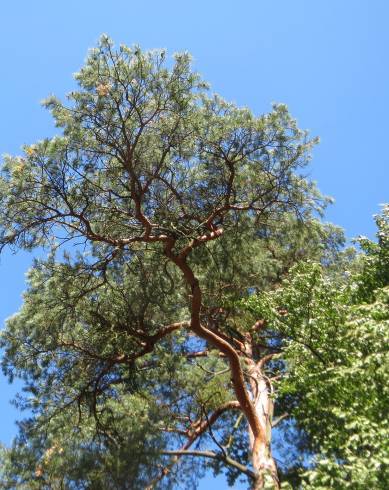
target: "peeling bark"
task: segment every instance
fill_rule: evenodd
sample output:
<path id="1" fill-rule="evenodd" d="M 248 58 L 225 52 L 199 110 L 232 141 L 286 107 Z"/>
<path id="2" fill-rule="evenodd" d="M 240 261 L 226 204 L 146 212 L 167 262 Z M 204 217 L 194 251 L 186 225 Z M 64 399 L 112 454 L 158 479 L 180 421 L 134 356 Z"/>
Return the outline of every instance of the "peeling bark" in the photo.
<path id="1" fill-rule="evenodd" d="M 251 450 L 251 457 L 256 476 L 252 489 L 257 490 L 266 488 L 279 489 L 280 485 L 278 477 L 277 467 L 271 451 L 272 422 L 274 407 L 272 388 L 271 382 L 263 372 L 263 368 L 266 362 L 271 359 L 272 355 L 264 356 L 257 364 L 252 358 L 248 361 L 249 367 L 250 385 L 253 402 L 257 418 L 261 427 L 261 436 L 256 436 L 249 426 L 249 434 Z M 249 354 L 252 354 L 251 342 L 245 346 Z"/>
<path id="2" fill-rule="evenodd" d="M 267 381 L 263 377 L 259 377 L 253 384 L 257 385 L 259 393 L 254 404 L 257 416 L 264 433 L 266 437 L 255 437 L 250 427 L 249 432 L 253 467 L 257 475 L 253 490 L 265 488 L 271 488 L 280 489 L 276 464 L 271 452 L 271 425 L 273 409 L 273 403 Z"/>

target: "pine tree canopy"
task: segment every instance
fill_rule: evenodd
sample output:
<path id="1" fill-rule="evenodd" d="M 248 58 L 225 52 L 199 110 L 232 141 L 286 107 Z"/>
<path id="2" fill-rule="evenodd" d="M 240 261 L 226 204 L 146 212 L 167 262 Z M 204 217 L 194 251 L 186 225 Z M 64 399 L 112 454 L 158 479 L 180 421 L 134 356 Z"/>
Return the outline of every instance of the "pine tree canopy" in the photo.
<path id="1" fill-rule="evenodd" d="M 170 60 L 163 50 L 144 52 L 138 47 L 115 46 L 105 35 L 75 77 L 79 88 L 69 94 L 65 104 L 52 96 L 43 103 L 50 109 L 61 135 L 24 147 L 22 156 L 5 156 L 0 181 L 0 246 L 30 250 L 43 246 L 48 258 L 36 260 L 28 274 L 28 285 L 21 310 L 8 320 L 1 338 L 3 370 L 9 378 L 20 377 L 26 386 L 16 402 L 27 413 L 12 447 L 2 449 L 1 489 L 145 489 L 194 488 L 206 471 L 225 474 L 230 485 L 240 478 L 250 488 L 383 488 L 388 476 L 387 384 L 388 365 L 385 330 L 388 325 L 388 207 L 378 219 L 379 243 L 361 239 L 362 253 L 343 250 L 343 232 L 320 218 L 328 201 L 306 176 L 311 150 L 316 141 L 300 130 L 284 105 L 274 105 L 268 114 L 258 116 L 211 93 L 206 83 L 192 70 L 188 53 L 177 54 Z"/>

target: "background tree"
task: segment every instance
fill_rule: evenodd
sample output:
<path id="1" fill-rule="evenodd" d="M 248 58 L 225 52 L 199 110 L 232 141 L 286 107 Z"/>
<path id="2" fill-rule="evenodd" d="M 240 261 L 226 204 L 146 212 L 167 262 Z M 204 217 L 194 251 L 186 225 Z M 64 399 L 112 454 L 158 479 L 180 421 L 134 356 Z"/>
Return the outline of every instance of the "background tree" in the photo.
<path id="1" fill-rule="evenodd" d="M 278 286 L 292 265 L 307 258 L 323 262 L 330 270 L 337 258 L 343 235 L 337 228 L 319 223 L 317 216 L 327 202 L 301 173 L 308 160 L 312 142 L 297 126 L 283 105 L 275 105 L 271 113 L 258 117 L 211 94 L 198 75 L 191 71 L 189 55 L 177 54 L 172 64 L 166 63 L 164 51 L 147 52 L 123 46 L 116 52 L 110 40 L 104 36 L 76 78 L 81 89 L 70 94 L 68 106 L 51 97 L 46 103 L 64 134 L 25 148 L 23 157 L 6 157 L 0 184 L 1 244 L 17 248 L 49 247 L 49 259 L 36 261 L 29 275 L 29 286 L 20 312 L 9 320 L 2 342 L 5 352 L 3 367 L 8 376 L 22 376 L 27 396 L 19 400 L 20 406 L 31 409 L 31 417 L 20 424 L 21 432 L 12 449 L 4 454 L 3 485 L 7 488 L 120 488 L 171 487 L 184 480 L 188 489 L 210 464 L 216 472 L 225 470 L 230 483 L 243 474 L 254 488 L 281 486 L 270 445 L 272 428 L 286 418 L 282 399 L 273 417 L 275 385 L 284 374 L 289 334 L 268 326 L 264 315 L 254 318 L 242 305 L 242 298 Z M 66 249 L 63 258 L 57 253 L 61 244 Z"/>
<path id="2" fill-rule="evenodd" d="M 387 416 L 389 405 L 388 379 L 389 360 L 388 337 L 389 315 L 389 206 L 385 206 L 381 215 L 375 217 L 378 228 L 377 243 L 361 236 L 358 241 L 363 253 L 351 265 L 352 269 L 341 285 L 317 263 L 303 263 L 293 267 L 289 276 L 277 290 L 250 297 L 244 305 L 268 322 L 268 327 L 278 332 L 284 340 L 283 357 L 287 374 L 277 387 L 279 396 L 277 403 L 282 404 L 292 417 L 293 423 L 292 431 L 299 450 L 305 453 L 306 472 L 301 474 L 300 485 L 305 488 L 386 488 L 389 477 L 388 453 L 389 427 Z M 300 465 L 293 461 L 291 467 Z"/>

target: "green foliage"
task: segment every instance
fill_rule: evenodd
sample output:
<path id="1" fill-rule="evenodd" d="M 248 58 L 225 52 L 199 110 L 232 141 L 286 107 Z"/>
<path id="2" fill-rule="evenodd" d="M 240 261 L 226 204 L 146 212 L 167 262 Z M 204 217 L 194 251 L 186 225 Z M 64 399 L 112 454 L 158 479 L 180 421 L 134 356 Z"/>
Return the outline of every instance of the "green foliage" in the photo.
<path id="1" fill-rule="evenodd" d="M 189 284 L 177 266 L 178 258 L 193 273 L 201 288 L 200 324 L 238 352 L 246 382 L 250 380 L 244 342 L 252 341 L 252 361 L 278 353 L 265 368 L 266 376 L 284 376 L 277 382 L 276 417 L 287 410 L 294 418 L 280 425 L 280 434 L 298 434 L 302 451 L 314 453 L 317 458 L 304 476 L 297 465 L 282 468 L 283 480 L 325 487 L 331 477 L 335 487 L 346 472 L 351 487 L 357 480 L 376 488 L 387 470 L 381 465 L 386 427 L 382 423 L 384 408 L 376 401 L 387 394 L 383 381 L 386 371 L 383 327 L 387 321 L 388 269 L 387 207 L 379 219 L 379 244 L 360 239 L 364 253 L 356 261 L 351 251 L 339 252 L 344 240 L 341 230 L 318 219 L 328 201 L 302 174 L 315 141 L 299 129 L 284 105 L 275 105 L 270 113 L 258 117 L 210 93 L 199 75 L 191 70 L 189 54 L 178 54 L 168 63 L 165 51 L 142 52 L 139 47 L 116 49 L 105 35 L 97 48 L 92 50 L 76 78 L 79 88 L 70 94 L 66 105 L 54 97 L 45 101 L 62 135 L 25 147 L 23 157 L 6 156 L 0 180 L 0 246 L 29 249 L 43 245 L 50 251 L 47 259 L 36 261 L 28 274 L 28 285 L 21 310 L 9 319 L 1 336 L 2 366 L 8 378 L 22 377 L 25 387 L 15 402 L 30 413 L 20 424 L 20 432 L 11 449 L 2 449 L 0 486 L 11 489 L 144 489 L 152 480 L 160 488 L 171 488 L 178 484 L 192 489 L 207 467 L 226 474 L 230 486 L 251 469 L 247 422 L 236 406 L 237 393 L 231 381 L 231 368 L 225 354 L 195 333 L 192 322 L 195 283 Z M 166 451 L 180 448 L 215 449 L 215 459 L 195 461 L 183 458 L 177 466 Z M 370 476 L 362 471 L 362 459 L 369 457 L 372 462 Z M 346 265 L 352 272 L 348 279 L 344 272 Z M 257 320 L 268 322 L 258 329 Z"/>
<path id="2" fill-rule="evenodd" d="M 297 425 L 296 429 L 305 436 L 305 449 L 315 455 L 302 477 L 303 488 L 385 488 L 389 477 L 388 453 L 389 427 L 387 416 L 389 405 L 388 377 L 389 371 L 388 329 L 389 325 L 388 234 L 388 206 L 376 220 L 379 229 L 377 243 L 364 239 L 359 240 L 366 254 L 359 256 L 357 269 L 339 289 L 319 263 L 302 263 L 292 268 L 289 275 L 278 289 L 249 298 L 245 303 L 246 308 L 268 321 L 268 326 L 282 337 L 286 377 L 279 385 L 279 402 L 290 411 Z"/>
<path id="3" fill-rule="evenodd" d="M 376 243 L 364 237 L 359 237 L 356 241 L 364 252 L 361 263 L 359 266 L 360 270 L 356 278 L 352 296 L 355 303 L 370 303 L 374 301 L 375 297 L 375 292 L 378 288 L 387 286 L 389 283 L 389 205 L 385 204 L 383 208 L 383 212 L 375 217 L 378 230 Z"/>
<path id="4" fill-rule="evenodd" d="M 149 429 L 150 421 L 146 415 L 147 411 L 144 400 L 134 397 L 126 397 L 119 405 L 114 402 L 105 408 L 114 410 L 116 415 L 115 427 L 130 437 L 122 440 L 120 446 L 96 435 L 94 419 L 85 420 L 76 427 L 71 420 L 77 415 L 70 411 L 57 413 L 49 422 L 45 416 L 23 424 L 21 436 L 15 441 L 12 449 L 4 453 L 2 470 L 0 478 L 2 488 L 55 489 L 59 488 L 80 489 L 144 489 L 147 483 L 157 473 L 152 468 L 162 443 L 155 434 L 151 434 Z M 139 444 L 139 439 L 143 441 L 142 447 Z"/>
<path id="5" fill-rule="evenodd" d="M 270 113 L 257 118 L 247 109 L 240 109 L 216 96 L 208 95 L 206 85 L 190 68 L 190 56 L 184 53 L 175 55 L 173 66 L 167 69 L 164 51 L 142 52 L 138 47 L 130 48 L 123 46 L 116 52 L 110 40 L 103 36 L 98 48 L 91 51 L 84 66 L 76 76 L 80 89 L 67 95 L 70 103 L 66 106 L 53 97 L 45 101 L 63 135 L 25 147 L 23 157 L 6 157 L 0 188 L 2 242 L 28 248 L 50 242 L 62 228 L 67 240 L 80 235 L 94 241 L 96 248 L 102 244 L 123 246 L 131 236 L 139 244 L 145 221 L 140 214 L 156 225 L 153 231 L 171 235 L 182 241 L 208 231 L 207 218 L 221 206 L 227 208 L 216 215 L 218 221 L 229 227 L 235 226 L 236 214 L 224 212 L 229 208 L 260 210 L 261 221 L 270 216 L 274 219 L 289 209 L 296 209 L 302 216 L 313 207 L 320 208 L 321 199 L 313 185 L 295 172 L 306 165 L 314 140 L 308 140 L 307 134 L 299 129 L 284 105 L 276 105 Z"/>

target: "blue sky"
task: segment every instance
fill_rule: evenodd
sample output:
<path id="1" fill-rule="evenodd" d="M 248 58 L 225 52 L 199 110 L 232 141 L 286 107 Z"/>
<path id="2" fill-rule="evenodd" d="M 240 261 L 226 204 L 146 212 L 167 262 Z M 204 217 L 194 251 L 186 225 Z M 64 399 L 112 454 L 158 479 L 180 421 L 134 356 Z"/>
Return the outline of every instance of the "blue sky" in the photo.
<path id="1" fill-rule="evenodd" d="M 139 43 L 143 48 L 166 47 L 170 53 L 187 49 L 194 57 L 194 65 L 216 92 L 240 105 L 249 106 L 257 114 L 268 111 L 272 102 L 285 102 L 301 127 L 309 129 L 312 135 L 321 137 L 321 144 L 315 149 L 310 174 L 323 192 L 335 198 L 335 204 L 328 210 L 327 219 L 344 227 L 349 238 L 360 234 L 374 236 L 374 227 L 371 216 L 379 211 L 379 204 L 388 201 L 389 154 L 386 147 L 388 128 L 389 88 L 388 48 L 389 44 L 389 2 L 382 0 L 300 0 L 180 1 L 85 0 L 77 1 L 20 0 L 0 3 L 0 74 L 0 153 L 18 153 L 22 144 L 30 143 L 55 133 L 50 116 L 39 105 L 40 100 L 52 93 L 61 97 L 73 87 L 72 75 L 82 64 L 88 48 L 93 46 L 104 31 L 118 43 Z M 5 252 L 0 261 L 0 319 L 4 319 L 19 307 L 24 286 L 24 274 L 31 261 L 31 255 L 23 253 L 16 255 Z M 18 415 L 7 402 L 15 390 L 2 379 L 0 383 L 0 440 L 8 443 L 16 429 L 13 422 Z M 223 480 L 212 481 L 208 476 L 200 488 L 224 488 Z"/>

